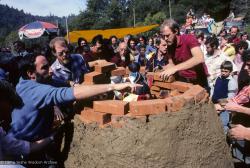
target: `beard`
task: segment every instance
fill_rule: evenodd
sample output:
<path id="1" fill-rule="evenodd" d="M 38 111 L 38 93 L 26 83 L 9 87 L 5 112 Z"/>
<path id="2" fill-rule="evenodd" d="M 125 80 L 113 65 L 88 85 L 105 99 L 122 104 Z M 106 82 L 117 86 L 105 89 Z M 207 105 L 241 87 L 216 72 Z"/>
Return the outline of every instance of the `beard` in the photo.
<path id="1" fill-rule="evenodd" d="M 38 83 L 47 84 L 51 83 L 52 79 L 52 76 L 50 75 L 44 76 L 37 73 L 36 74 L 36 80 Z"/>

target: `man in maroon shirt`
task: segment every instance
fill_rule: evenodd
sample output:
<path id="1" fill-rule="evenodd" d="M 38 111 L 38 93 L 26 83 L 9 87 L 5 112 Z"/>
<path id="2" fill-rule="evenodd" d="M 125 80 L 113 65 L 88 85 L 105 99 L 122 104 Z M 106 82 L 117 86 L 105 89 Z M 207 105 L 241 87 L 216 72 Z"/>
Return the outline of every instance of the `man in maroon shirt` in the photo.
<path id="1" fill-rule="evenodd" d="M 188 82 L 195 84 L 198 84 L 204 87 L 207 87 L 207 73 L 206 68 L 204 62 L 204 57 L 197 39 L 192 35 L 179 35 L 179 25 L 175 21 L 171 19 L 167 19 L 161 26 L 161 33 L 163 37 L 167 43 L 168 47 L 168 53 L 172 59 L 174 64 L 170 65 L 161 73 L 161 77 L 165 79 L 171 75 L 176 74 L 176 78 L 181 81 Z"/>
<path id="2" fill-rule="evenodd" d="M 230 31 L 230 34 L 232 38 L 232 40 L 235 46 L 236 45 L 242 40 L 238 37 L 239 30 L 238 26 L 232 26 L 229 31 Z"/>

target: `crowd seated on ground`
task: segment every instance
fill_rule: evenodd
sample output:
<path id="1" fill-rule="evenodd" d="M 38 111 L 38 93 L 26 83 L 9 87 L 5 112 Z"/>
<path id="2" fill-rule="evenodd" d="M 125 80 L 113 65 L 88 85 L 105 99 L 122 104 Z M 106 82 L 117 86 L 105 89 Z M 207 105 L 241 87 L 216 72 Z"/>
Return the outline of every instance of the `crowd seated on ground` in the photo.
<path id="1" fill-rule="evenodd" d="M 25 44 L 19 40 L 13 43 L 12 50 L 8 47 L 1 48 L 0 61 L 0 88 L 13 93 L 8 85 L 12 85 L 23 102 L 21 108 L 14 108 L 12 115 L 12 123 L 6 125 L 11 128 L 0 125 L 6 130 L 1 132 L 0 141 L 1 145 L 14 141 L 20 145 L 20 151 L 16 152 L 17 155 L 23 154 L 25 159 L 47 159 L 48 149 L 40 151 L 35 155 L 31 156 L 31 152 L 39 150 L 49 144 L 54 139 L 53 120 L 62 120 L 73 113 L 72 106 L 73 101 L 82 99 L 115 90 L 115 99 L 123 99 L 117 91 L 129 87 L 138 87 L 134 94 L 138 96 L 138 101 L 156 98 L 150 93 L 150 89 L 145 75 L 149 72 L 160 72 L 163 81 L 174 76 L 176 80 L 200 85 L 206 89 L 214 103 L 226 132 L 236 139 L 245 139 L 248 144 L 250 139 L 249 126 L 238 125 L 231 129 L 227 127 L 230 122 L 228 117 L 235 111 L 249 115 L 247 106 L 241 106 L 242 103 L 249 103 L 249 41 L 247 32 L 239 32 L 238 27 L 232 27 L 229 34 L 223 30 L 218 36 L 204 37 L 204 33 L 196 32 L 181 35 L 178 23 L 171 19 L 166 19 L 160 28 L 160 32 L 151 37 L 126 35 L 123 39 L 119 39 L 115 36 L 106 39 L 99 35 L 95 36 L 91 42 L 82 37 L 78 39 L 77 46 L 72 48 L 63 37 L 54 37 L 47 46 L 34 46 L 30 49 L 25 48 Z M 130 73 L 128 78 L 118 77 L 111 79 L 112 84 L 94 85 L 81 85 L 84 81 L 84 76 L 93 71 L 92 67 L 104 61 L 113 63 L 118 67 L 128 68 Z M 191 9 L 187 15 L 187 26 L 192 26 L 201 22 L 196 19 L 194 13 Z M 2 95 L 5 91 L 0 91 L 0 101 L 1 117 L 3 113 L 10 114 L 11 110 L 7 112 L 3 111 L 2 102 L 6 96 Z M 242 160 L 237 147 L 233 156 L 248 164 L 248 159 Z M 208 24 L 212 21 L 211 17 L 204 13 L 202 21 Z M 222 99 L 232 98 L 223 108 L 220 103 Z M 145 73 L 140 72 L 144 67 Z M 11 158 L 16 159 L 16 155 Z M 51 157 L 56 160 L 56 156 Z M 0 155 L 4 158 L 5 154 Z"/>

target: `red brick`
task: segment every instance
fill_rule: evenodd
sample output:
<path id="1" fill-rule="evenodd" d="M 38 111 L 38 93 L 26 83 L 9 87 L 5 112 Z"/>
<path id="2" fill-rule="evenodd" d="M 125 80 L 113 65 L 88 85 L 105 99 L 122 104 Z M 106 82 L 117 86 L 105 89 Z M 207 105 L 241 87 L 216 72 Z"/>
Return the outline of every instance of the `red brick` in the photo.
<path id="1" fill-rule="evenodd" d="M 177 81 L 176 81 L 172 83 L 171 84 L 171 90 L 177 89 L 179 92 L 184 92 L 190 89 L 193 85 L 189 83 Z"/>
<path id="2" fill-rule="evenodd" d="M 113 63 L 106 62 L 108 63 L 103 63 L 96 65 L 95 66 L 95 71 L 101 73 L 105 73 L 110 72 L 115 69 L 116 69 L 116 65 Z"/>
<path id="3" fill-rule="evenodd" d="M 166 111 L 166 107 L 165 102 L 159 99 L 154 99 L 156 100 L 149 100 L 134 102 L 130 102 L 130 111 L 131 115 L 142 116 L 154 114 L 158 114 Z"/>
<path id="4" fill-rule="evenodd" d="M 174 97 L 169 97 L 162 100 L 164 100 L 167 107 L 167 111 L 170 112 L 175 112 L 179 111 L 184 107 L 186 103 L 185 99 L 178 96 Z"/>
<path id="5" fill-rule="evenodd" d="M 160 91 L 160 87 L 154 86 L 153 86 L 149 89 L 156 91 Z"/>
<path id="6" fill-rule="evenodd" d="M 116 69 L 111 71 L 111 76 L 125 76 L 126 74 L 126 69 L 123 67 L 117 67 Z"/>
<path id="7" fill-rule="evenodd" d="M 108 80 L 104 74 L 97 72 L 91 72 L 84 75 L 84 84 L 98 84 L 107 83 L 108 81 Z"/>
<path id="8" fill-rule="evenodd" d="M 83 119 L 90 121 L 97 122 L 98 124 L 102 124 L 102 125 L 110 122 L 111 120 L 111 114 L 103 113 L 94 111 L 93 109 L 84 109 L 81 113 L 82 120 Z"/>
<path id="9" fill-rule="evenodd" d="M 171 90 L 169 94 L 170 98 L 171 97 L 177 96 L 182 94 L 176 89 L 173 90 Z"/>
<path id="10" fill-rule="evenodd" d="M 159 81 L 163 81 L 163 80 L 160 76 L 160 72 L 156 72 L 158 73 L 154 73 L 154 80 Z"/>
<path id="11" fill-rule="evenodd" d="M 126 102 L 118 100 L 108 100 L 104 101 L 94 101 L 94 111 L 102 112 L 116 115 L 124 115 L 128 112 L 129 108 L 129 106 L 128 102 Z"/>
<path id="12" fill-rule="evenodd" d="M 160 73 L 162 72 L 157 72 L 155 73 L 154 74 L 154 80 L 159 81 L 161 81 L 171 83 L 175 81 L 175 79 L 173 75 L 170 76 L 167 80 L 163 80 L 160 76 Z"/>
<path id="13" fill-rule="evenodd" d="M 182 94 L 181 97 L 185 99 L 186 103 L 186 104 L 193 105 L 195 104 L 195 100 L 193 96 L 188 95 L 184 94 Z"/>
<path id="14" fill-rule="evenodd" d="M 196 103 L 201 101 L 206 95 L 207 92 L 206 91 L 204 88 L 198 85 L 195 85 L 193 86 L 188 90 L 184 93 L 184 95 L 193 96 L 195 100 Z"/>
<path id="15" fill-rule="evenodd" d="M 155 81 L 153 85 L 156 86 L 161 87 L 159 88 L 171 89 L 171 83 L 167 83 Z"/>
<path id="16" fill-rule="evenodd" d="M 161 93 L 153 90 L 150 91 L 152 95 L 155 95 L 158 99 L 160 95 L 160 94 Z"/>

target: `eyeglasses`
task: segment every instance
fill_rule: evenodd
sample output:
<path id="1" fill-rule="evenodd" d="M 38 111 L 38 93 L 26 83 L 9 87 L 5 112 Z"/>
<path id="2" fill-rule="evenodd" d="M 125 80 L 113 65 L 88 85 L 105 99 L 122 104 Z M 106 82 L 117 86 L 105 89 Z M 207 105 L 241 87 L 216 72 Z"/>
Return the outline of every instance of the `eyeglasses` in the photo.
<path id="1" fill-rule="evenodd" d="M 64 55 L 65 53 L 65 55 L 69 54 L 69 51 L 67 50 L 65 51 L 58 52 L 56 53 L 58 57 L 59 55 L 60 57 Z"/>

